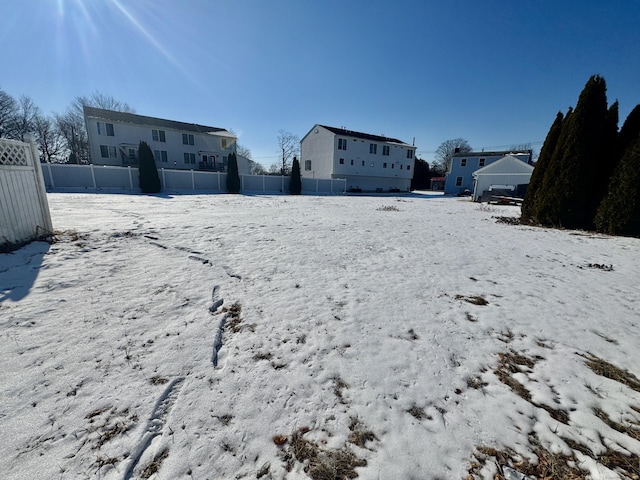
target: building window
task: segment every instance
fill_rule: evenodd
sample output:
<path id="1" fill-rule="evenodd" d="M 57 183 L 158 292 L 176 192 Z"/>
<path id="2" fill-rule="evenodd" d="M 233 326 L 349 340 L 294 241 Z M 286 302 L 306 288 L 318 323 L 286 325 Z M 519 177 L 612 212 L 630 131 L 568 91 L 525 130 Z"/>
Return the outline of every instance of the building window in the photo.
<path id="1" fill-rule="evenodd" d="M 168 162 L 168 156 L 167 151 L 155 150 L 154 151 L 154 160 L 157 162 L 164 162 L 164 163 Z"/>
<path id="2" fill-rule="evenodd" d="M 370 154 L 376 154 L 377 152 L 377 144 L 372 143 L 371 145 L 370 143 Z"/>
<path id="3" fill-rule="evenodd" d="M 132 148 L 129 148 L 128 151 L 129 160 L 134 161 L 136 160 L 136 150 Z"/>
<path id="4" fill-rule="evenodd" d="M 400 169 L 402 170 L 403 169 L 403 165 L 401 163 L 400 165 Z"/>
<path id="5" fill-rule="evenodd" d="M 114 125 L 111 123 L 97 122 L 97 131 L 99 135 L 114 136 Z"/>
<path id="6" fill-rule="evenodd" d="M 355 160 L 351 159 L 350 164 L 351 165 L 353 166 L 354 165 L 354 161 Z"/>
<path id="7" fill-rule="evenodd" d="M 412 151 L 411 149 L 407 151 L 407 157 L 408 159 L 412 159 L 413 157 L 413 149 Z"/>
<path id="8" fill-rule="evenodd" d="M 117 147 L 113 146 L 100 145 L 101 157 L 104 158 L 117 158 L 117 153 L 116 148 Z"/>
<path id="9" fill-rule="evenodd" d="M 347 148 L 347 139 L 343 139 L 339 138 L 338 141 L 338 150 L 346 150 Z"/>
<path id="10" fill-rule="evenodd" d="M 362 163 L 362 167 L 366 166 L 365 165 L 365 161 L 360 162 Z"/>
<path id="11" fill-rule="evenodd" d="M 194 135 L 192 134 L 184 134 L 183 132 L 182 136 L 184 145 L 194 145 Z"/>
<path id="12" fill-rule="evenodd" d="M 387 145 L 383 145 L 382 155 L 387 156 L 389 156 L 389 146 Z"/>
<path id="13" fill-rule="evenodd" d="M 467 159 L 466 158 L 462 158 L 464 159 L 461 159 L 461 167 L 465 167 L 467 163 Z"/>
<path id="14" fill-rule="evenodd" d="M 463 177 L 457 177 L 456 180 L 456 186 L 462 186 Z"/>
<path id="15" fill-rule="evenodd" d="M 165 131 L 161 130 L 152 130 L 152 137 L 153 141 L 166 142 L 166 135 Z"/>
<path id="16" fill-rule="evenodd" d="M 195 164 L 195 153 L 186 153 L 185 151 L 184 156 L 184 163 L 187 164 Z"/>
<path id="17" fill-rule="evenodd" d="M 395 164 L 393 162 L 391 165 L 392 170 L 393 169 L 395 168 Z"/>
<path id="18" fill-rule="evenodd" d="M 410 170 L 411 168 L 411 166 L 409 165 L 407 165 L 407 170 Z"/>
<path id="19" fill-rule="evenodd" d="M 306 160 L 305 163 L 305 171 L 311 171 L 311 164 L 312 164 L 311 160 Z"/>
<path id="20" fill-rule="evenodd" d="M 385 161 L 383 164 L 383 168 L 387 169 L 385 168 L 387 168 L 387 164 Z"/>
<path id="21" fill-rule="evenodd" d="M 339 164 L 342 165 L 344 165 L 344 158 L 340 158 L 339 160 Z"/>
<path id="22" fill-rule="evenodd" d="M 484 158 L 480 158 L 479 161 L 479 167 L 481 167 L 485 166 L 485 163 L 486 159 Z"/>
<path id="23" fill-rule="evenodd" d="M 221 145 L 222 149 L 226 149 L 227 147 L 227 139 L 223 139 L 225 138 L 221 139 Z"/>

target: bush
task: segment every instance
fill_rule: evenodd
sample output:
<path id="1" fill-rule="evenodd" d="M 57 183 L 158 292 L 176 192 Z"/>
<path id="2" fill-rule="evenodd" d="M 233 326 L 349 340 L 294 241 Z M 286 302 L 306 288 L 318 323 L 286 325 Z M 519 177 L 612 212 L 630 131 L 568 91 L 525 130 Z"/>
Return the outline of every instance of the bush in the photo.
<path id="1" fill-rule="evenodd" d="M 230 153 L 228 160 L 228 167 L 227 172 L 226 185 L 228 193 L 233 193 L 235 194 L 240 193 L 241 185 L 238 168 L 237 158 L 235 153 Z"/>
<path id="2" fill-rule="evenodd" d="M 300 164 L 298 158 L 294 157 L 292 164 L 290 183 L 290 194 L 297 195 L 301 194 L 302 186 L 301 179 Z"/>
<path id="3" fill-rule="evenodd" d="M 143 193 L 157 193 L 161 191 L 161 185 L 153 153 L 147 143 L 142 140 L 139 145 L 138 155 L 139 157 L 139 187 Z"/>

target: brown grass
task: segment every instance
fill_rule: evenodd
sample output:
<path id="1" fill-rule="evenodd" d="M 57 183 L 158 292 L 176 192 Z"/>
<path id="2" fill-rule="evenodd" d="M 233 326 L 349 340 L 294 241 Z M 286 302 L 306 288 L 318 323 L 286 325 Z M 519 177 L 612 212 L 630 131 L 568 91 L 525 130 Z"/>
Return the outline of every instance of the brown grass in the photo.
<path id="1" fill-rule="evenodd" d="M 580 480 L 588 478 L 588 472 L 580 470 L 574 466 L 575 457 L 555 454 L 541 447 L 536 440 L 534 447 L 534 453 L 537 458 L 537 462 L 531 462 L 510 449 L 499 450 L 488 447 L 479 447 L 474 455 L 477 461 L 471 467 L 469 471 L 469 479 L 481 478 L 476 475 L 486 463 L 493 460 L 498 467 L 498 473 L 493 480 L 505 480 L 503 467 L 507 466 L 524 475 L 543 480 Z"/>
<path id="2" fill-rule="evenodd" d="M 154 458 L 145 468 L 140 475 L 140 478 L 145 479 L 149 479 L 153 475 L 158 472 L 164 460 L 168 457 L 169 453 L 168 449 L 165 449 L 157 455 Z"/>
<path id="3" fill-rule="evenodd" d="M 594 355 L 588 354 L 578 354 L 585 359 L 585 363 L 594 373 L 616 381 L 640 393 L 640 380 L 635 375 L 612 364 Z"/>
<path id="4" fill-rule="evenodd" d="M 484 297 L 477 295 L 467 296 L 458 294 L 454 297 L 458 300 L 462 300 L 475 305 L 481 306 L 485 306 L 489 304 L 489 303 Z"/>
<path id="5" fill-rule="evenodd" d="M 358 474 L 355 469 L 367 465 L 366 460 L 357 457 L 346 445 L 339 450 L 322 449 L 314 442 L 304 438 L 305 431 L 295 431 L 290 437 L 283 453 L 283 457 L 287 471 L 291 471 L 295 462 L 304 464 L 304 472 L 313 480 L 344 480 L 357 478 Z"/>
<path id="6" fill-rule="evenodd" d="M 499 354 L 500 361 L 494 372 L 502 383 L 509 387 L 522 398 L 536 407 L 547 411 L 553 419 L 567 425 L 569 421 L 569 415 L 565 410 L 557 409 L 544 404 L 538 404 L 532 400 L 530 392 L 520 382 L 513 378 L 512 374 L 522 372 L 524 366 L 531 370 L 542 357 L 528 357 L 511 351 L 506 353 Z"/>

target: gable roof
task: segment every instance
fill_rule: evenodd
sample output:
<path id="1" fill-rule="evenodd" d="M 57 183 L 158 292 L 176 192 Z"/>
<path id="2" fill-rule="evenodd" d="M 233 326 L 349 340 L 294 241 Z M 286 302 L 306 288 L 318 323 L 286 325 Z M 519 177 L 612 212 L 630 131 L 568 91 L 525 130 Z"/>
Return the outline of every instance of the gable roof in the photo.
<path id="1" fill-rule="evenodd" d="M 85 117 L 89 117 L 134 124 L 139 125 L 168 128 L 172 129 L 197 133 L 214 133 L 236 137 L 226 130 L 222 128 L 213 127 L 196 124 L 163 119 L 135 114 L 97 108 L 84 105 L 83 109 Z"/>
<path id="2" fill-rule="evenodd" d="M 349 130 L 341 128 L 332 127 L 323 125 L 316 125 L 326 129 L 337 135 L 345 136 L 384 143 L 394 143 L 411 146 L 410 145 L 400 140 L 393 138 L 359 132 Z"/>
<path id="3" fill-rule="evenodd" d="M 532 151 L 530 150 L 508 150 L 504 151 L 494 151 L 468 152 L 464 152 L 454 153 L 452 157 L 476 157 L 499 156 L 503 156 L 517 154 L 526 154 L 531 155 Z"/>
<path id="4" fill-rule="evenodd" d="M 474 177 L 478 175 L 487 175 L 499 173 L 504 174 L 504 173 L 513 174 L 530 174 L 535 168 L 519 158 L 512 155 L 507 155 L 492 163 L 473 172 Z"/>

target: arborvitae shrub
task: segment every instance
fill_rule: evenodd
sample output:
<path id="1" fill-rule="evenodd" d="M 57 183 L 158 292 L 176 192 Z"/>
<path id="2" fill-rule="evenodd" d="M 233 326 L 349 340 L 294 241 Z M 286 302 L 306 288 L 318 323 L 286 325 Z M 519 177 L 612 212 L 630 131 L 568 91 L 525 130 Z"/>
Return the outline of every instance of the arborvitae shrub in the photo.
<path id="1" fill-rule="evenodd" d="M 594 220 L 600 200 L 599 194 L 603 189 L 601 184 L 608 181 L 602 174 L 604 166 L 615 159 L 614 146 L 610 143 L 616 137 L 611 133 L 613 113 L 607 108 L 606 83 L 601 76 L 592 76 L 581 93 L 575 109 L 563 122 L 562 130 L 541 187 L 538 192 L 534 208 L 533 217 L 540 223 L 550 226 L 590 229 L 594 227 Z"/>
<path id="2" fill-rule="evenodd" d="M 290 180 L 290 194 L 297 195 L 301 194 L 302 188 L 300 165 L 299 161 L 295 156 L 292 163 L 291 175 Z"/>
<path id="3" fill-rule="evenodd" d="M 609 189 L 599 208 L 595 219 L 595 223 L 598 230 L 609 234 L 640 237 L 640 132 L 636 137 L 635 142 L 630 144 L 619 163 L 609 183 Z"/>
<path id="4" fill-rule="evenodd" d="M 143 193 L 157 193 L 161 191 L 161 185 L 153 153 L 147 143 L 142 140 L 139 145 L 138 153 L 139 161 L 139 187 Z"/>
<path id="5" fill-rule="evenodd" d="M 550 129 L 545 140 L 536 163 L 522 204 L 521 217 L 522 221 L 528 223 L 537 221 L 534 216 L 534 206 L 540 190 L 542 186 L 545 174 L 549 166 L 561 132 L 564 118 L 563 112 L 558 112 L 557 116 Z"/>
<path id="6" fill-rule="evenodd" d="M 228 193 L 240 193 L 241 185 L 236 154 L 235 153 L 231 153 L 228 158 L 228 165 L 227 172 L 226 185 Z"/>

